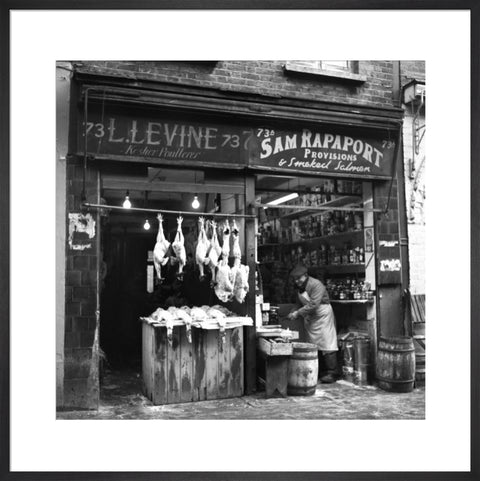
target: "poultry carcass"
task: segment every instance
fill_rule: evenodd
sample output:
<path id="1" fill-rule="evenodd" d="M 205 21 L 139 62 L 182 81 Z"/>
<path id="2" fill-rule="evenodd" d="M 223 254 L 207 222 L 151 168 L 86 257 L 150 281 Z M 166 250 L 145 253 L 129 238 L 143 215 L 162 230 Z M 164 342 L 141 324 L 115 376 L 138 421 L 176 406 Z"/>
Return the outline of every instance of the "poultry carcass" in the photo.
<path id="1" fill-rule="evenodd" d="M 173 341 L 173 329 L 174 317 L 171 312 L 162 308 L 159 308 L 150 315 L 151 318 L 158 322 L 165 321 L 165 325 L 167 329 L 167 338 L 170 345 L 172 345 Z"/>
<path id="2" fill-rule="evenodd" d="M 199 219 L 199 232 L 197 244 L 196 249 L 195 259 L 200 271 L 200 280 L 203 280 L 205 278 L 204 267 L 207 257 L 207 252 L 209 248 L 210 244 L 205 231 L 205 220 L 202 216 Z"/>
<path id="3" fill-rule="evenodd" d="M 224 306 L 222 306 L 218 304 L 215 305 L 210 308 L 215 309 L 223 313 L 227 317 L 233 316 L 234 315 L 233 312 L 228 309 Z"/>
<path id="4" fill-rule="evenodd" d="M 221 335 L 222 344 L 226 343 L 225 342 L 226 324 L 226 315 L 222 312 L 219 310 L 214 308 L 210 308 L 208 311 L 208 317 L 214 319 L 218 322 L 220 335 Z"/>
<path id="5" fill-rule="evenodd" d="M 184 311 L 188 314 L 190 315 L 191 310 L 190 307 L 189 307 L 185 305 L 184 306 L 180 306 L 182 307 L 178 308 Z"/>
<path id="6" fill-rule="evenodd" d="M 221 302 L 229 302 L 233 297 L 233 284 L 230 278 L 230 268 L 228 264 L 228 260 L 230 249 L 230 229 L 226 221 L 223 231 L 223 235 L 222 258 L 218 265 L 216 280 L 215 293 Z"/>
<path id="7" fill-rule="evenodd" d="M 233 246 L 232 253 L 234 258 L 241 258 L 242 254 L 240 246 L 239 237 L 240 232 L 234 218 L 231 228 L 231 233 L 233 240 Z"/>
<path id="8" fill-rule="evenodd" d="M 177 219 L 177 230 L 175 238 L 172 244 L 172 248 L 179 263 L 179 269 L 177 275 L 179 279 L 183 279 L 183 269 L 186 263 L 186 259 L 185 242 L 182 230 L 183 217 L 179 216 Z"/>
<path id="9" fill-rule="evenodd" d="M 212 318 L 217 320 L 225 320 L 227 316 L 226 315 L 223 311 L 214 307 L 209 307 L 206 313 L 209 318 Z"/>
<path id="10" fill-rule="evenodd" d="M 222 251 L 221 249 L 222 260 L 226 260 L 228 263 L 228 259 L 230 252 L 230 237 L 231 233 L 228 221 L 225 221 L 223 228 L 222 234 Z"/>
<path id="11" fill-rule="evenodd" d="M 243 303 L 247 294 L 249 291 L 249 286 L 248 282 L 249 274 L 249 266 L 243 265 L 240 258 L 236 258 L 234 262 L 234 266 L 236 263 L 234 284 L 233 291 L 235 299 L 240 303 Z"/>
<path id="12" fill-rule="evenodd" d="M 154 264 L 157 274 L 159 280 L 162 281 L 163 279 L 161 275 L 161 267 L 166 265 L 168 258 L 166 254 L 170 246 L 170 242 L 165 238 L 163 227 L 163 216 L 158 213 L 157 218 L 159 222 L 159 226 L 156 243 L 153 252 L 153 258 Z"/>
<path id="13" fill-rule="evenodd" d="M 231 233 L 233 240 L 233 247 L 232 251 L 234 259 L 234 263 L 230 270 L 229 276 L 230 282 L 234 285 L 236 277 L 237 272 L 240 265 L 241 253 L 239 238 L 239 230 L 234 219 L 231 228 Z"/>
<path id="14" fill-rule="evenodd" d="M 193 307 L 190 312 L 190 315 L 194 322 L 195 321 L 201 322 L 206 320 L 207 318 L 207 314 L 204 310 L 199 307 Z"/>
<path id="15" fill-rule="evenodd" d="M 191 329 L 192 322 L 192 318 L 187 311 L 182 308 L 174 308 L 170 307 L 168 310 L 171 312 L 175 319 L 176 319 L 180 320 L 184 322 L 186 327 L 186 333 L 188 342 L 190 343 L 192 342 Z"/>
<path id="16" fill-rule="evenodd" d="M 159 307 L 154 312 L 150 314 L 149 318 L 157 322 L 161 320 L 161 314 L 164 310 L 163 308 Z"/>
<path id="17" fill-rule="evenodd" d="M 233 294 L 235 298 L 239 303 L 243 303 L 249 290 L 248 278 L 249 274 L 249 267 L 245 265 L 241 264 L 241 251 L 239 239 L 239 230 L 234 219 L 232 225 L 233 249 L 234 263 L 230 272 L 230 279 L 233 285 Z"/>
<path id="18" fill-rule="evenodd" d="M 210 221 L 210 225 L 212 229 L 212 236 L 210 242 L 210 246 L 208 250 L 207 256 L 208 260 L 208 266 L 211 271 L 212 275 L 212 287 L 214 287 L 216 283 L 216 270 L 219 261 L 219 257 L 222 253 L 222 249 L 219 242 L 217 232 L 217 225 L 215 221 Z"/>

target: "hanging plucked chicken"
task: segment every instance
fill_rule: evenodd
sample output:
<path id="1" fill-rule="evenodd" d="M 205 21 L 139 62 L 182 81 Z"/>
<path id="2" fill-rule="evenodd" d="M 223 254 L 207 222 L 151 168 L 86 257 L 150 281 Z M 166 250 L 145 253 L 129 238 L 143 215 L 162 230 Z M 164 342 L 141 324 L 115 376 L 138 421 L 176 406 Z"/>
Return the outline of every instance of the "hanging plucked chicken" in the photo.
<path id="1" fill-rule="evenodd" d="M 159 222 L 159 227 L 157 236 L 157 240 L 153 252 L 153 258 L 154 264 L 159 281 L 163 281 L 161 274 L 161 267 L 166 265 L 169 259 L 166 254 L 170 247 L 170 243 L 165 237 L 163 227 L 163 218 L 161 214 L 157 214 L 157 218 Z"/>
<path id="2" fill-rule="evenodd" d="M 230 271 L 230 281 L 233 285 L 233 295 L 239 303 L 243 303 L 249 290 L 248 278 L 249 276 L 249 266 L 241 264 L 241 251 L 239 237 L 240 232 L 236 223 L 233 219 L 232 228 L 233 248 L 232 250 L 234 258 L 234 263 Z"/>
<path id="3" fill-rule="evenodd" d="M 179 280 L 183 280 L 183 269 L 186 263 L 186 258 L 185 243 L 182 228 L 183 217 L 179 216 L 177 219 L 177 230 L 174 241 L 172 243 L 172 248 L 175 255 L 178 261 L 179 267 L 177 276 Z"/>
<path id="4" fill-rule="evenodd" d="M 232 300 L 233 296 L 233 285 L 230 279 L 230 268 L 228 264 L 230 249 L 230 228 L 227 220 L 224 224 L 223 231 L 222 257 L 218 265 L 216 280 L 215 293 L 222 302 L 228 302 Z"/>
<path id="5" fill-rule="evenodd" d="M 199 233 L 196 248 L 195 259 L 200 271 L 200 280 L 203 280 L 205 277 L 204 267 L 207 259 L 207 254 L 210 244 L 210 242 L 207 237 L 205 229 L 205 219 L 201 216 L 199 219 Z"/>
<path id="6" fill-rule="evenodd" d="M 219 259 L 222 253 L 222 248 L 219 242 L 217 232 L 217 226 L 216 222 L 212 220 L 209 223 L 212 229 L 212 236 L 210 240 L 210 246 L 207 254 L 208 264 L 207 264 L 212 274 L 212 287 L 215 287 L 216 283 L 216 270 L 218 265 Z"/>

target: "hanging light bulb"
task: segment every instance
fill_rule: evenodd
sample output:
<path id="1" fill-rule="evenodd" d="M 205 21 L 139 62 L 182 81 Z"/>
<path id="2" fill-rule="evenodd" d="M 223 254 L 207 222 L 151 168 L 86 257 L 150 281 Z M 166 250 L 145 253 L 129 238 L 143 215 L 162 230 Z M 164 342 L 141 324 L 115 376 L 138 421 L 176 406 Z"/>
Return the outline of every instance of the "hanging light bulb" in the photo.
<path id="1" fill-rule="evenodd" d="M 129 198 L 129 192 L 127 189 L 125 199 L 123 203 L 123 208 L 130 209 L 132 205 Z"/>
<path id="2" fill-rule="evenodd" d="M 146 219 L 144 224 L 143 227 L 145 230 L 149 230 L 150 228 L 151 227 L 148 219 Z"/>
<path id="3" fill-rule="evenodd" d="M 192 207 L 195 209 L 198 209 L 200 205 L 200 203 L 198 199 L 198 195 L 196 193 L 195 195 L 192 203 Z"/>

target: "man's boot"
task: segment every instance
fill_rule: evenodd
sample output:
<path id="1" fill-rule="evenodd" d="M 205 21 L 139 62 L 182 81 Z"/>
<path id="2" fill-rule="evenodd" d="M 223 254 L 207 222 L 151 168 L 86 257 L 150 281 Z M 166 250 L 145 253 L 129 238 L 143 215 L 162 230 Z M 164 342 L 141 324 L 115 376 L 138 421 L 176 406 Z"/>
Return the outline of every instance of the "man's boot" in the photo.
<path id="1" fill-rule="evenodd" d="M 332 383 L 336 381 L 337 367 L 337 351 L 331 351 L 323 353 L 323 358 L 326 368 L 326 373 L 319 379 L 323 383 Z"/>

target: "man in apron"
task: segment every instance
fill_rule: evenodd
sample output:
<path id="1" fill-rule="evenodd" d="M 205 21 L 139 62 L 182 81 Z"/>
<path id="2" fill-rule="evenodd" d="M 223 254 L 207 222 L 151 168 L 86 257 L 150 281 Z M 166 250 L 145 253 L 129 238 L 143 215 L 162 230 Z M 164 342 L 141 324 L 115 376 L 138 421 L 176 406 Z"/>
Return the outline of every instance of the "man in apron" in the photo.
<path id="1" fill-rule="evenodd" d="M 323 357 L 326 371 L 320 378 L 321 383 L 330 383 L 335 382 L 337 370 L 337 356 L 338 346 L 334 315 L 326 288 L 319 280 L 308 276 L 306 267 L 302 265 L 298 265 L 292 270 L 291 275 L 298 290 L 298 299 L 300 307 L 289 314 L 289 319 L 295 319 L 300 316 L 303 318 L 307 342 L 317 345 L 318 349 Z"/>

